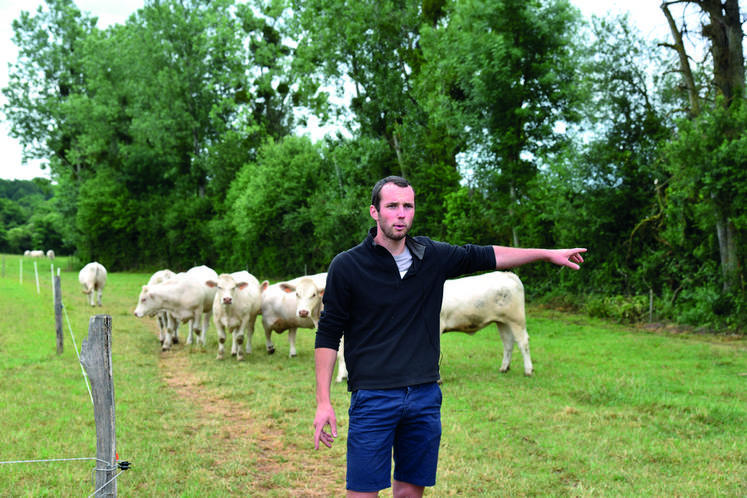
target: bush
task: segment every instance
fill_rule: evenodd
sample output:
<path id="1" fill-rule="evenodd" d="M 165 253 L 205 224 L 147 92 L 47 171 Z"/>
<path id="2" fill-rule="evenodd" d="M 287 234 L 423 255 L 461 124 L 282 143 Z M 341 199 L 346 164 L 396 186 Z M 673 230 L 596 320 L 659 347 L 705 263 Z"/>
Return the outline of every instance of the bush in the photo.
<path id="1" fill-rule="evenodd" d="M 623 324 L 630 324 L 643 322 L 648 320 L 649 310 L 649 296 L 638 296 L 626 297 L 618 295 L 610 297 L 602 296 L 592 296 L 587 299 L 584 308 L 587 313 L 592 317 L 611 319 Z"/>

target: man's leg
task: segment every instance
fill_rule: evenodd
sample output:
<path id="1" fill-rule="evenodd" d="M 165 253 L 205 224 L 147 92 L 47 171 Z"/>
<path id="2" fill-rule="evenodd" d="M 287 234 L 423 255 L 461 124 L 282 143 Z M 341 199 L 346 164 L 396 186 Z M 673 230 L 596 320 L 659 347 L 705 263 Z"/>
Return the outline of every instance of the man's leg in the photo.
<path id="1" fill-rule="evenodd" d="M 395 485 L 393 484 L 394 497 L 420 497 L 423 493 L 423 487 L 435 485 L 440 441 L 442 431 L 440 413 L 442 398 L 440 387 L 435 383 L 406 388 L 407 394 L 405 403 L 406 409 L 396 431 L 393 454 L 395 465 L 393 479 L 402 490 L 402 494 L 397 494 Z"/>
<path id="2" fill-rule="evenodd" d="M 348 497 L 377 497 L 380 490 L 391 487 L 392 448 L 396 429 L 402 411 L 405 389 L 391 389 L 389 390 L 359 390 L 352 393 L 349 412 L 347 446 L 347 464 L 346 485 Z"/>
<path id="3" fill-rule="evenodd" d="M 400 481 L 393 480 L 392 488 L 393 492 L 393 498 L 422 498 L 424 491 L 425 487 L 412 484 Z"/>
<path id="4" fill-rule="evenodd" d="M 359 492 L 348 490 L 347 491 L 347 498 L 377 498 L 378 496 L 378 492 Z"/>

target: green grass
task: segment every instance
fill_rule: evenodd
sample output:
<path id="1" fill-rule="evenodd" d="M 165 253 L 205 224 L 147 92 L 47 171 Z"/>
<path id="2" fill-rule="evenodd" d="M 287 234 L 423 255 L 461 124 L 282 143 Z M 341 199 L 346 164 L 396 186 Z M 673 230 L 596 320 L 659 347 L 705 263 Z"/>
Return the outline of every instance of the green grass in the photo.
<path id="1" fill-rule="evenodd" d="M 515 351 L 511 372 L 499 374 L 502 345 L 494 326 L 473 336 L 451 333 L 442 337 L 443 433 L 438 483 L 425 496 L 683 497 L 747 496 L 747 342 L 744 338 L 648 332 L 579 316 L 529 309 L 528 324 L 535 377 L 525 378 L 519 351 Z M 138 319 L 131 315 L 146 274 L 110 274 L 102 308 L 91 309 L 78 289 L 77 271 L 62 271 L 63 302 L 79 348 L 86 336 L 89 318 L 96 313 L 111 314 L 118 453 L 133 466 L 118 479 L 120 496 L 216 497 L 229 496 L 343 496 L 348 394 L 343 385 L 333 385 L 333 396 L 341 431 L 333 449 L 313 450 L 311 427 L 314 415 L 313 331 L 298 331 L 298 358 L 288 359 L 287 334 L 275 335 L 276 355 L 266 355 L 259 320 L 253 342 L 254 352 L 241 364 L 232 359 L 216 362 L 217 342 L 214 326 L 209 330 L 207 348 L 178 345 L 170 352 L 161 354 L 154 319 Z M 5 273 L 0 283 L 0 461 L 95 457 L 93 410 L 65 319 L 65 353 L 57 356 L 49 261 L 38 261 L 41 293 L 37 294 L 32 261 L 25 258 L 23 285 L 18 282 L 18 256 L 5 256 Z M 92 462 L 0 464 L 0 497 L 87 496 L 93 492 Z M 54 262 L 67 270 L 64 257 Z"/>

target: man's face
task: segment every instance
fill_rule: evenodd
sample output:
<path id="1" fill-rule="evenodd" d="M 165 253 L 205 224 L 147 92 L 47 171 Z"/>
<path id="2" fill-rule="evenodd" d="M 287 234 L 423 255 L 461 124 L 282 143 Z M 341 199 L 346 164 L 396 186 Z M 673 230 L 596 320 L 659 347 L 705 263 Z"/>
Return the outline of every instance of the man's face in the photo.
<path id="1" fill-rule="evenodd" d="M 377 221 L 378 232 L 385 237 L 394 241 L 398 241 L 404 238 L 412 226 L 415 210 L 415 196 L 413 188 L 410 186 L 403 188 L 391 183 L 389 183 L 383 186 L 380 196 L 381 200 L 379 210 L 372 205 L 370 209 L 371 216 Z"/>

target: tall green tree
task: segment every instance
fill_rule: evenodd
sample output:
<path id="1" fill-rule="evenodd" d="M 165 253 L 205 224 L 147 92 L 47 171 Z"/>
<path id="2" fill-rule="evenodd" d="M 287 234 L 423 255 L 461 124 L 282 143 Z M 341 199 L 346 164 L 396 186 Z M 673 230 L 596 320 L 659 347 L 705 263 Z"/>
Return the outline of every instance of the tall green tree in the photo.
<path id="1" fill-rule="evenodd" d="M 602 293 L 635 295 L 653 288 L 659 293 L 666 272 L 659 241 L 661 188 L 668 177 L 660 159 L 660 142 L 670 137 L 671 121 L 667 117 L 672 107 L 656 89 L 671 84 L 672 77 L 660 69 L 665 66 L 663 49 L 636 30 L 626 16 L 592 19 L 578 85 L 584 97 L 577 108 L 581 121 L 567 128 L 571 140 L 561 152 L 543 158 L 543 173 L 534 181 L 530 210 L 538 233 L 552 234 L 553 240 L 535 240 L 535 244 L 575 245 L 582 242 L 592 254 L 604 254 L 592 264 L 582 280 L 587 289 Z"/>
<path id="2" fill-rule="evenodd" d="M 65 107 L 70 99 L 85 93 L 85 82 L 83 76 L 84 57 L 81 45 L 87 36 L 95 32 L 97 19 L 80 12 L 72 0 L 45 0 L 45 5 L 39 7 L 34 15 L 23 10 L 20 17 L 12 22 L 14 34 L 13 41 L 18 48 L 18 62 L 9 69 L 9 85 L 2 90 L 7 100 L 2 110 L 10 124 L 10 134 L 23 145 L 23 159 L 48 159 L 52 167 L 79 170 L 85 166 L 77 163 L 70 153 L 77 143 L 79 131 L 69 126 Z"/>
<path id="3" fill-rule="evenodd" d="M 682 132 L 673 143 L 678 150 L 709 150 L 715 156 L 722 157 L 721 150 L 738 151 L 740 138 L 744 133 L 741 117 L 741 105 L 731 106 L 745 97 L 745 72 L 742 22 L 738 0 L 687 0 L 683 2 L 664 1 L 661 8 L 669 23 L 673 41 L 671 45 L 676 51 L 684 84 L 688 91 L 689 117 L 696 121 L 703 120 L 695 128 L 707 123 L 716 128 L 725 142 L 720 139 L 714 140 L 711 132 L 701 136 L 689 133 L 690 125 L 681 122 Z M 739 167 L 731 159 L 718 168 L 719 181 L 713 181 L 714 171 L 707 166 L 711 161 L 703 162 L 701 154 L 689 156 L 673 152 L 669 164 L 673 177 L 672 188 L 686 191 L 697 184 L 703 189 L 694 201 L 702 207 L 694 210 L 715 228 L 724 290 L 731 293 L 742 289 L 740 242 L 744 235 L 738 221 L 741 217 L 739 203 L 734 203 L 733 192 L 742 190 Z M 677 23 L 669 7 L 676 3 L 682 3 L 700 10 L 703 21 L 702 34 L 709 46 L 712 85 L 705 88 L 702 94 L 694 77 L 689 58 L 682 41 L 685 28 Z M 722 110 L 718 106 L 734 116 L 724 116 Z M 727 144 L 731 141 L 736 141 L 733 147 Z M 702 116 L 712 112 L 715 116 Z"/>
<path id="4" fill-rule="evenodd" d="M 576 73 L 573 48 L 579 13 L 565 0 L 544 2 L 516 0 L 485 1 L 469 0 L 447 3 L 445 21 L 423 30 L 422 41 L 424 63 L 420 73 L 420 85 L 428 90 L 428 108 L 436 121 L 464 139 L 464 160 L 469 164 L 467 174 L 470 187 L 480 192 L 475 198 L 494 214 L 488 216 L 491 224 L 507 234 L 506 242 L 519 246 L 518 229 L 521 204 L 526 202 L 527 186 L 537 173 L 536 158 L 560 143 L 556 125 L 575 120 L 572 110 Z"/>
<path id="5" fill-rule="evenodd" d="M 457 156 L 461 138 L 450 135 L 445 127 L 431 120 L 423 105 L 423 96 L 415 86 L 423 64 L 420 33 L 423 25 L 439 23 L 444 13 L 444 1 L 379 1 L 367 0 L 360 2 L 305 0 L 292 2 L 298 46 L 296 52 L 296 63 L 309 79 L 319 81 L 319 88 L 331 87 L 343 94 L 351 96 L 349 107 L 353 115 L 352 132 L 364 140 L 380 140 L 388 146 L 384 153 L 369 157 L 365 165 L 375 179 L 391 174 L 403 175 L 412 182 L 418 193 L 418 232 L 437 237 L 443 237 L 444 197 L 458 187 Z"/>

